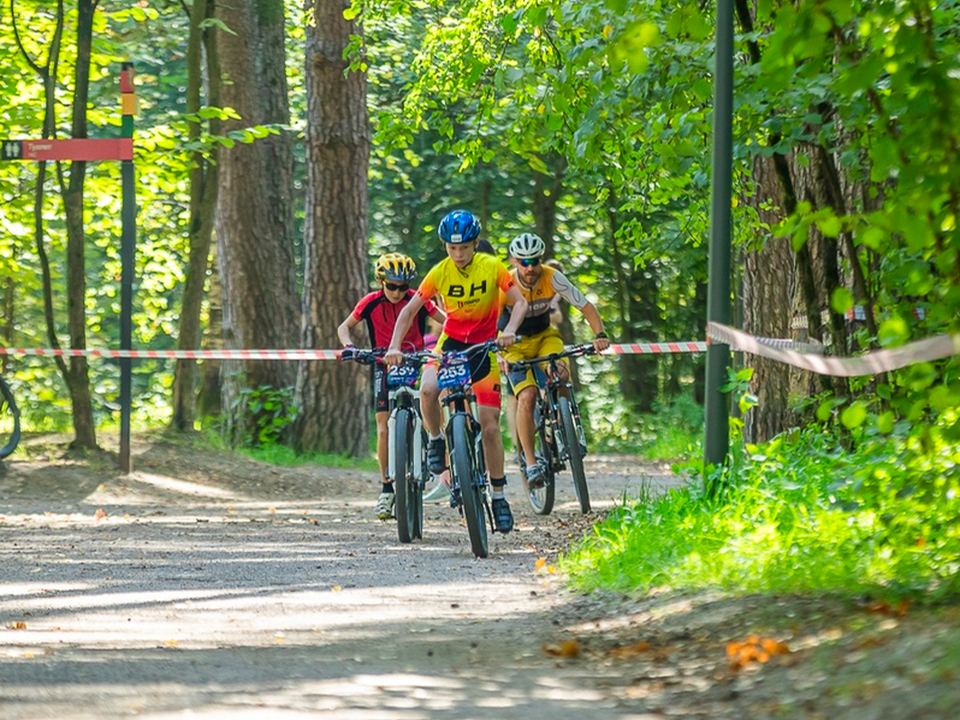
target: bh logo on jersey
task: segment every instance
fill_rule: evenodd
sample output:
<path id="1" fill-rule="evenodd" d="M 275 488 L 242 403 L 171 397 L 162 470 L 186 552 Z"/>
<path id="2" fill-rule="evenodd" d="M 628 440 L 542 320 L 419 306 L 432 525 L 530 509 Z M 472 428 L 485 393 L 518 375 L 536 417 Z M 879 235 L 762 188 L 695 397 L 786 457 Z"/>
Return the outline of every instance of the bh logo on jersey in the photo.
<path id="1" fill-rule="evenodd" d="M 462 285 L 450 285 L 447 294 L 449 298 L 454 299 L 467 298 L 458 301 L 458 306 L 463 307 L 476 304 L 479 300 L 479 296 L 485 295 L 487 291 L 487 281 L 485 280 L 479 283 L 468 286 Z"/>

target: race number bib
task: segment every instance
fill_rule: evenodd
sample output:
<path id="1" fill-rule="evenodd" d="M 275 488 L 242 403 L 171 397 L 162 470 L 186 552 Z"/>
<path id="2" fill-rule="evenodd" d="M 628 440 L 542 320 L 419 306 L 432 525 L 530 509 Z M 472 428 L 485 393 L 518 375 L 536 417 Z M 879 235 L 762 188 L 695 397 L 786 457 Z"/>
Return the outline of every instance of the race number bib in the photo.
<path id="1" fill-rule="evenodd" d="M 438 384 L 441 389 L 446 389 L 458 387 L 468 384 L 470 381 L 470 373 L 469 364 L 466 356 L 461 354 L 451 354 L 444 357 L 438 372 Z"/>
<path id="2" fill-rule="evenodd" d="M 418 368 L 412 365 L 405 364 L 400 366 L 394 366 L 389 369 L 387 375 L 387 387 L 398 387 L 403 386 L 412 387 L 417 384 L 419 376 L 419 372 Z"/>

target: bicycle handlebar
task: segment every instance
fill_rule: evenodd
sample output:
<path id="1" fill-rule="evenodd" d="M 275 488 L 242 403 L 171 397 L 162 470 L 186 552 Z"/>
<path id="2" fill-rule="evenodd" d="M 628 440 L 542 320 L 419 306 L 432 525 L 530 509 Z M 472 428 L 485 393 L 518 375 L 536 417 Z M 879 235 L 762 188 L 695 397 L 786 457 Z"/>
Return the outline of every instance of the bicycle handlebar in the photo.
<path id="1" fill-rule="evenodd" d="M 546 362 L 554 362 L 567 357 L 596 354 L 596 350 L 591 343 L 576 345 L 566 349 L 562 352 L 515 362 L 508 364 L 510 370 L 527 368 L 539 365 Z"/>

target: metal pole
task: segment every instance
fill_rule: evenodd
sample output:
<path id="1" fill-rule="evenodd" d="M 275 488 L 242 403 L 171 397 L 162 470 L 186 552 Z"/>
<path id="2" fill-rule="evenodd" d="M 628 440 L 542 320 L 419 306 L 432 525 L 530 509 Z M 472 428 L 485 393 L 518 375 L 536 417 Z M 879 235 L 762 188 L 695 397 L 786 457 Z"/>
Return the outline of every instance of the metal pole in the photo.
<path id="1" fill-rule="evenodd" d="M 733 77 L 733 0 L 717 0 L 716 50 L 715 56 L 712 172 L 708 296 L 707 316 L 709 321 L 729 324 L 731 316 L 732 153 Z M 730 350 L 729 345 L 714 343 L 708 346 L 706 362 L 704 463 L 718 465 L 725 461 L 729 448 L 729 418 L 728 397 L 719 390 L 726 381 L 727 369 L 730 365 Z"/>
<path id="2" fill-rule="evenodd" d="M 136 205 L 134 164 L 132 159 L 123 159 L 121 169 L 122 194 L 121 275 L 120 342 L 120 349 L 132 350 L 132 315 L 133 285 L 135 274 L 136 230 Z M 120 470 L 125 473 L 132 473 L 131 440 L 132 389 L 132 358 L 120 358 L 120 395 L 121 413 L 119 462 Z M 121 88 L 123 107 L 122 137 L 132 137 L 135 100 L 133 93 L 133 63 L 124 62 L 121 73 Z"/>

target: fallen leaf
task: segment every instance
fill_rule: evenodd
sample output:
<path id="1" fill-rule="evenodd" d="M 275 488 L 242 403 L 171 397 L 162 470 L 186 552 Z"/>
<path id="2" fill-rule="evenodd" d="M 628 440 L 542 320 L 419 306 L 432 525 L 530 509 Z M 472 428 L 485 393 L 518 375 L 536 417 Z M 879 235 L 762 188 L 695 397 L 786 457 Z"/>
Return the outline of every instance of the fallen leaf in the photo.
<path id="1" fill-rule="evenodd" d="M 575 640 L 567 640 L 560 644 L 545 644 L 541 647 L 546 654 L 556 657 L 570 658 L 575 657 L 579 654 L 580 650 L 579 643 Z"/>
<path id="2" fill-rule="evenodd" d="M 652 647 L 647 641 L 639 641 L 629 645 L 611 649 L 609 653 L 611 656 L 623 658 L 624 657 L 631 657 L 651 651 Z"/>
<path id="3" fill-rule="evenodd" d="M 541 557 L 536 559 L 535 566 L 535 571 L 541 571 L 546 565 L 546 559 Z"/>
<path id="4" fill-rule="evenodd" d="M 342 590 L 341 586 L 337 585 L 331 588 L 333 592 L 339 592 Z"/>
<path id="5" fill-rule="evenodd" d="M 95 517 L 98 521 L 103 519 L 107 517 L 107 513 L 101 508 L 98 508 L 95 514 Z"/>
<path id="6" fill-rule="evenodd" d="M 20 630 L 24 630 L 28 628 L 26 622 L 21 621 L 17 621 L 10 624 L 11 629 Z"/>
<path id="7" fill-rule="evenodd" d="M 768 662 L 773 656 L 790 654 L 790 650 L 787 644 L 776 640 L 772 638 L 760 637 L 756 635 L 750 635 L 744 640 L 727 643 L 726 652 L 731 670 L 740 670 L 751 662 L 762 663 Z"/>

